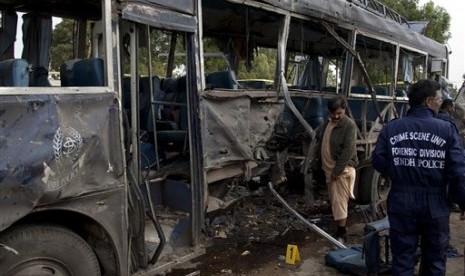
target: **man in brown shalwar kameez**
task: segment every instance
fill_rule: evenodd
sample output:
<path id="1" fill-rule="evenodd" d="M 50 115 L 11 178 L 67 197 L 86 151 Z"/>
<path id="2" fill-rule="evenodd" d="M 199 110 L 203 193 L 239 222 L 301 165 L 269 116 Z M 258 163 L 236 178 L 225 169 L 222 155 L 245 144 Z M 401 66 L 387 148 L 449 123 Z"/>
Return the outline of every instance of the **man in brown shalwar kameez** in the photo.
<path id="1" fill-rule="evenodd" d="M 346 222 L 348 214 L 348 201 L 355 198 L 353 193 L 356 173 L 354 168 L 358 163 L 356 148 L 356 138 L 357 128 L 353 120 L 346 115 L 347 102 L 343 96 L 337 96 L 328 101 L 328 106 L 329 114 L 328 119 L 321 127 L 317 136 L 317 144 L 316 159 L 320 159 L 321 163 L 317 163 L 323 170 L 325 174 L 327 187 L 333 215 L 334 219 L 337 224 L 337 231 L 334 237 L 343 243 L 347 240 L 346 227 Z"/>

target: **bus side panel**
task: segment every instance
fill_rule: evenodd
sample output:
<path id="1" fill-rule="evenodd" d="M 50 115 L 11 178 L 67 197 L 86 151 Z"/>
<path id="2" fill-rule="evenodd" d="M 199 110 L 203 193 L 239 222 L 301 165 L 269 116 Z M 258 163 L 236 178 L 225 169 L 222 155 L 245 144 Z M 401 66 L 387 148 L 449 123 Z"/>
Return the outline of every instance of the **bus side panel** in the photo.
<path id="1" fill-rule="evenodd" d="M 237 162 L 250 160 L 254 160 L 259 151 L 265 147 L 266 143 L 271 137 L 276 123 L 284 108 L 284 104 L 281 102 L 274 103 L 270 102 L 263 103 L 244 97 L 229 99 L 228 101 L 203 98 L 201 102 L 201 106 L 203 123 L 203 130 L 202 134 L 205 162 L 205 167 L 210 168 L 233 162 Z"/>
<path id="2" fill-rule="evenodd" d="M 1 202 L 0 230 L 4 229 L 33 210 L 36 206 L 50 204 L 66 198 L 70 198 L 120 186 L 123 178 L 123 168 L 119 135 L 117 102 L 113 93 L 96 94 L 29 95 L 21 96 L 2 96 L 0 103 L 0 187 Z"/>

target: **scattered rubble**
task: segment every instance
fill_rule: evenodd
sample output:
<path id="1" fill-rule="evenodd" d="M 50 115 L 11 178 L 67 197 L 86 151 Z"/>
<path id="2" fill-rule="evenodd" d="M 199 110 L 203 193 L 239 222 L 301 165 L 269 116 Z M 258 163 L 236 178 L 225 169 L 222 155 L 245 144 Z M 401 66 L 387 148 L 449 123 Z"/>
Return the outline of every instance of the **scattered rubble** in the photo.
<path id="1" fill-rule="evenodd" d="M 225 202 L 230 202 L 234 200 L 235 205 L 229 205 L 230 208 L 223 209 L 221 213 L 215 212 L 207 217 L 205 221 L 207 227 L 205 227 L 208 237 L 217 238 L 228 238 L 233 237 L 247 239 L 251 242 L 256 242 L 271 241 L 280 236 L 285 236 L 291 229 L 299 231 L 307 231 L 305 224 L 299 220 L 280 205 L 272 196 L 264 186 L 254 192 L 249 193 L 245 187 L 237 185 L 231 189 L 225 197 Z M 332 216 L 329 205 L 323 202 L 319 202 L 320 205 L 318 209 L 310 214 L 306 214 L 307 218 L 312 219 L 312 222 L 318 222 L 323 218 Z M 305 214 L 305 203 L 302 196 L 290 194 L 286 196 L 286 199 L 291 206 L 303 214 Z M 238 200 L 234 199 L 241 198 Z"/>
<path id="2" fill-rule="evenodd" d="M 221 208 L 207 214 L 204 228 L 208 241 L 207 254 L 195 260 L 200 265 L 196 268 L 206 275 L 241 275 L 245 273 L 260 273 L 260 264 L 270 262 L 275 264 L 276 273 L 283 271 L 293 271 L 298 269 L 298 265 L 292 266 L 284 264 L 286 244 L 295 243 L 303 246 L 319 240 L 318 236 L 303 223 L 281 205 L 266 187 L 260 187 L 254 190 L 237 183 L 227 187 L 227 192 L 220 198 L 215 199 L 216 203 L 223 200 L 225 208 Z M 325 200 L 317 201 L 314 209 L 308 210 L 305 203 L 303 192 L 291 190 L 287 184 L 277 187 L 281 196 L 287 201 L 290 206 L 319 227 L 328 232 L 332 232 L 334 226 L 329 203 Z M 183 271 L 173 271 L 169 276 L 185 275 L 189 272 Z"/>

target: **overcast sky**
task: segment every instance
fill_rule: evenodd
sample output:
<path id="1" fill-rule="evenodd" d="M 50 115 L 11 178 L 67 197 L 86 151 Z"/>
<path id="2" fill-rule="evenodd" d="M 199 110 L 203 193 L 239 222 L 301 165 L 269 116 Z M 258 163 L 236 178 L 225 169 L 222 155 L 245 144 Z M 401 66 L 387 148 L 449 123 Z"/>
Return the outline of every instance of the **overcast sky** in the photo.
<path id="1" fill-rule="evenodd" d="M 452 53 L 450 56 L 449 73 L 449 80 L 459 87 L 463 83 L 462 75 L 465 74 L 465 1 L 461 0 L 432 0 L 436 6 L 444 7 L 451 17 L 450 31 L 452 36 L 450 40 L 449 38 L 448 44 Z M 420 5 L 426 4 L 430 0 L 419 0 Z"/>

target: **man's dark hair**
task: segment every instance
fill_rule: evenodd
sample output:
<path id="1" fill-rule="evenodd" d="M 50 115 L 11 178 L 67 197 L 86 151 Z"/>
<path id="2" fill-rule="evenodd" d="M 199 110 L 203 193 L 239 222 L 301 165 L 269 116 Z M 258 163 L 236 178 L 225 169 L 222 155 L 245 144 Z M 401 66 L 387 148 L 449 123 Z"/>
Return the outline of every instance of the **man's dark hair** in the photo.
<path id="1" fill-rule="evenodd" d="M 409 105 L 411 106 L 422 105 L 426 98 L 431 97 L 435 97 L 436 95 L 437 90 L 441 88 L 440 84 L 436 81 L 428 79 L 424 79 L 417 82 L 410 87 L 408 95 L 409 101 Z"/>
<path id="2" fill-rule="evenodd" d="M 338 96 L 337 96 L 328 100 L 327 105 L 328 109 L 331 113 L 335 112 L 338 108 L 346 109 L 347 105 L 347 102 L 344 96 L 340 95 Z"/>
<path id="3" fill-rule="evenodd" d="M 451 99 L 447 99 L 443 100 L 443 101 L 440 107 L 440 110 L 445 110 L 450 107 L 453 107 L 454 103 L 455 102 Z"/>

